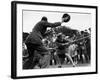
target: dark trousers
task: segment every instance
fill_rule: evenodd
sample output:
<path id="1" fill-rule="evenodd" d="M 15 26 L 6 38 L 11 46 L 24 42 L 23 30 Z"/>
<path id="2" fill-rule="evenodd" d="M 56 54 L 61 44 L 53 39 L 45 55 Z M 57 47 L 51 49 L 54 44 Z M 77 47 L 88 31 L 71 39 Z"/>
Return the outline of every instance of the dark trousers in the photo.
<path id="1" fill-rule="evenodd" d="M 23 65 L 23 69 L 32 69 L 37 65 L 38 65 L 42 68 L 44 68 L 48 66 L 49 64 L 49 56 L 51 55 L 48 55 L 48 51 L 46 50 L 44 46 L 30 43 L 26 43 L 26 44 L 28 51 L 29 54 L 28 59 Z"/>

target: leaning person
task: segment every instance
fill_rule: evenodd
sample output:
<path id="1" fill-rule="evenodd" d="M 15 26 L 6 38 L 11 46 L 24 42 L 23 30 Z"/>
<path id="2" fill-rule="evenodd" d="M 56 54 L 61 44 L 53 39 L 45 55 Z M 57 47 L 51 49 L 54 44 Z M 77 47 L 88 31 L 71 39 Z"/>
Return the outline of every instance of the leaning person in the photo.
<path id="1" fill-rule="evenodd" d="M 49 53 L 49 49 L 44 46 L 42 42 L 43 36 L 45 34 L 47 27 L 52 27 L 50 28 L 56 27 L 61 25 L 61 23 L 66 22 L 66 20 L 70 19 L 67 17 L 69 16 L 64 16 L 65 14 L 63 16 L 65 17 L 62 17 L 62 21 L 61 22 L 49 23 L 47 19 L 47 17 L 42 17 L 41 21 L 38 22 L 34 27 L 31 33 L 27 38 L 25 42 L 26 45 L 28 50 L 29 55 L 28 59 L 29 59 L 25 64 L 24 62 L 23 68 L 26 69 L 33 69 L 39 62 L 39 58 L 38 60 L 35 56 L 39 54 L 41 55 L 39 56 L 45 57 L 42 59 L 46 59 L 41 61 L 43 61 L 41 65 L 41 69 L 43 67 L 44 68 L 48 67 L 49 63 L 50 56 Z M 37 51 L 37 52 L 35 55 L 34 52 Z"/>

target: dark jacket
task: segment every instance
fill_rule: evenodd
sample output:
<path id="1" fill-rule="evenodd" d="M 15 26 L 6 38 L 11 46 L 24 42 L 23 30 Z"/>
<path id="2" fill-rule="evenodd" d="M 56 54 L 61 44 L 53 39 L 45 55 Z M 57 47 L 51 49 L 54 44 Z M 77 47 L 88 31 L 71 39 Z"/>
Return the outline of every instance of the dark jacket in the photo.
<path id="1" fill-rule="evenodd" d="M 62 39 L 57 39 L 56 42 L 56 44 L 58 48 L 56 49 L 63 50 L 66 48 L 66 45 L 61 45 L 68 42 L 64 39 L 60 40 Z"/>
<path id="2" fill-rule="evenodd" d="M 32 31 L 28 37 L 27 38 L 25 42 L 28 43 L 38 44 L 41 45 L 42 43 L 43 35 L 45 34 L 47 27 L 56 27 L 61 25 L 61 23 L 59 22 L 54 23 L 50 23 L 46 21 L 41 21 L 37 23 L 34 27 Z"/>

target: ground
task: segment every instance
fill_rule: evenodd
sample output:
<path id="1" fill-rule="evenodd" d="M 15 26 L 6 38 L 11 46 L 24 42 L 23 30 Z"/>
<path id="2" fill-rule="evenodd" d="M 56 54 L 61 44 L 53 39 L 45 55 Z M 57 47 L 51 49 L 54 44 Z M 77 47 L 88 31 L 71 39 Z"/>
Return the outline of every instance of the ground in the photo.
<path id="1" fill-rule="evenodd" d="M 78 65 L 77 63 L 75 67 L 83 67 L 92 66 L 88 63 L 83 63 L 85 64 L 79 63 Z M 72 64 L 64 64 L 60 67 L 62 68 L 73 67 Z M 49 68 L 58 68 L 58 65 L 50 65 Z M 35 67 L 35 69 L 38 69 L 38 67 Z"/>

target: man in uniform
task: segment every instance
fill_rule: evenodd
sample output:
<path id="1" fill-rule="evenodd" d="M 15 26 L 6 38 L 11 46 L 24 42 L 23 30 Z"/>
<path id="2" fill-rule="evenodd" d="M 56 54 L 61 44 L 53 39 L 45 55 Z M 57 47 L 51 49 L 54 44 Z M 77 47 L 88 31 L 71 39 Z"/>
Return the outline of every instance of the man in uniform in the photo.
<path id="1" fill-rule="evenodd" d="M 47 27 L 52 27 L 50 28 L 56 27 L 61 25 L 61 23 L 64 22 L 69 19 L 68 16 L 64 16 L 63 18 L 62 16 L 62 22 L 51 23 L 48 22 L 47 17 L 42 17 L 41 21 L 38 22 L 34 27 L 32 31 L 28 37 L 27 38 L 25 42 L 26 45 L 28 50 L 29 55 L 28 59 L 29 59 L 25 64 L 24 62 L 23 68 L 26 69 L 33 69 L 39 62 L 40 59 L 41 61 L 40 60 L 41 64 L 41 68 L 45 68 L 48 67 L 50 58 L 49 51 L 48 53 L 49 49 L 44 46 L 42 42 L 43 37 L 45 34 Z M 41 60 L 41 59 L 45 59 L 46 60 Z M 36 54 L 35 52 L 36 50 Z"/>

